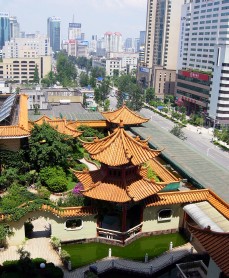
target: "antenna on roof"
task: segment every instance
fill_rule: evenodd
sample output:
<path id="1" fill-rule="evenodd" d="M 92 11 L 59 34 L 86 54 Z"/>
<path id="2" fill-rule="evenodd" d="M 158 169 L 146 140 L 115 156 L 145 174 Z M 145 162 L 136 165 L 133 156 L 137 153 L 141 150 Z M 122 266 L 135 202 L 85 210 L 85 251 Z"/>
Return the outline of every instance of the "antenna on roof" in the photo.
<path id="1" fill-rule="evenodd" d="M 74 13 L 73 16 L 72 23 L 74 23 Z"/>

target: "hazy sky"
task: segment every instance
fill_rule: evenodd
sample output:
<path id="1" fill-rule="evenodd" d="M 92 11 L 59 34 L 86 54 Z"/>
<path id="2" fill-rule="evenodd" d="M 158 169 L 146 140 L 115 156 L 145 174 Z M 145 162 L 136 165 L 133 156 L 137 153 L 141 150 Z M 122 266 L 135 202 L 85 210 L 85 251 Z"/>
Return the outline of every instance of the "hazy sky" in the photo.
<path id="1" fill-rule="evenodd" d="M 73 13 L 75 17 L 75 22 L 80 22 L 82 25 L 82 30 L 86 35 L 86 39 L 90 39 L 92 34 L 97 34 L 99 38 L 107 31 L 116 32 L 116 31 L 121 32 L 124 38 L 131 37 L 139 37 L 139 32 L 145 29 L 146 10 L 147 6 L 147 0 L 0 0 L 0 12 L 9 12 L 11 16 L 17 16 L 22 31 L 29 33 L 34 33 L 35 31 L 39 31 L 43 34 L 47 34 L 47 18 L 51 16 L 57 16 L 61 18 L 61 33 L 62 39 L 67 39 L 67 31 L 68 23 L 72 22 Z"/>

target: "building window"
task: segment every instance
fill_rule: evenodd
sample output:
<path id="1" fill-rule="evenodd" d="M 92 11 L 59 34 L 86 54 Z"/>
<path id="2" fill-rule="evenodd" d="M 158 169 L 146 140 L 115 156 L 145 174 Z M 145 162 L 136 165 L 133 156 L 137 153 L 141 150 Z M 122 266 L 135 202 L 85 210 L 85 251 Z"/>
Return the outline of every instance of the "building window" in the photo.
<path id="1" fill-rule="evenodd" d="M 83 223 L 82 219 L 78 218 L 74 219 L 68 219 L 65 223 L 65 230 L 73 231 L 75 230 L 79 230 L 83 228 Z"/>
<path id="2" fill-rule="evenodd" d="M 158 214 L 158 222 L 166 221 L 170 221 L 171 220 L 173 211 L 170 209 L 163 209 L 159 211 Z"/>

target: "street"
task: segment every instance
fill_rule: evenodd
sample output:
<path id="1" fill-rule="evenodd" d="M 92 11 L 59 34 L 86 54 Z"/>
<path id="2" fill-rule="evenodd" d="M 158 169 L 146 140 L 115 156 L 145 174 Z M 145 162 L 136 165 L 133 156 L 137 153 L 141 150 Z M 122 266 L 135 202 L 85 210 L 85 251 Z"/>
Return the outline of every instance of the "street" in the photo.
<path id="1" fill-rule="evenodd" d="M 229 168 L 229 152 L 225 151 L 214 145 L 211 141 L 212 135 L 206 133 L 198 133 L 196 127 L 187 126 L 183 130 L 187 138 L 184 142 L 194 149 L 198 151 L 201 155 L 206 156 L 214 162 L 215 162 L 224 168 L 228 170 Z M 161 128 L 166 130 L 169 132 L 175 124 L 171 121 L 146 108 L 141 108 L 140 114 L 145 117 L 150 119 L 149 121 Z M 114 111 L 116 108 L 116 104 L 117 102 L 115 97 L 109 97 L 110 102 L 110 106 Z"/>

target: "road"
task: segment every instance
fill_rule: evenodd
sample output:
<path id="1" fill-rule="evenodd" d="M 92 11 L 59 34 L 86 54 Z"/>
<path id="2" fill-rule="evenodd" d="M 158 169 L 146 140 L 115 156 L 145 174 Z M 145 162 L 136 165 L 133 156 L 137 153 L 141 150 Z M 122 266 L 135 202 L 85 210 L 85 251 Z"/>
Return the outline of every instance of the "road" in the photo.
<path id="1" fill-rule="evenodd" d="M 190 146 L 204 156 L 208 156 L 208 158 L 217 163 L 224 168 L 228 170 L 229 168 L 229 152 L 224 151 L 215 145 L 211 142 L 212 136 L 205 132 L 201 134 L 198 133 L 195 127 L 185 127 L 183 130 L 187 138 L 184 142 Z M 143 116 L 150 119 L 150 121 L 158 127 L 170 131 L 174 125 L 174 123 L 167 119 L 148 109 L 142 108 L 140 112 Z M 115 109 L 117 101 L 115 97 L 109 97 L 110 101 L 110 107 Z"/>

